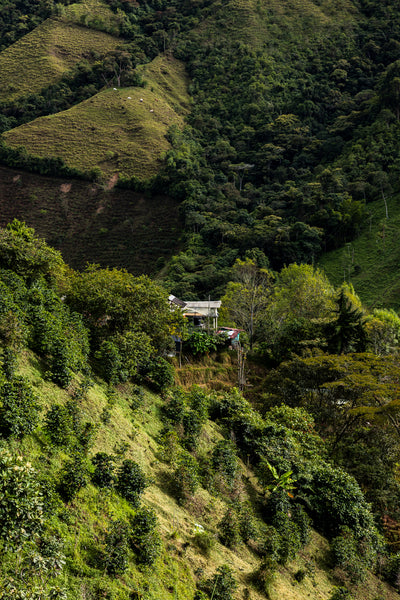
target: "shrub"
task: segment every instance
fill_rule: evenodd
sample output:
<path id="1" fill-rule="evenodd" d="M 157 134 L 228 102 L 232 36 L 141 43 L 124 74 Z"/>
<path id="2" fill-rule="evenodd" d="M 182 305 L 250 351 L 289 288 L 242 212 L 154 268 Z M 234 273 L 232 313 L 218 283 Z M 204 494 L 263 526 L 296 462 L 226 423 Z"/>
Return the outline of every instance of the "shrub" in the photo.
<path id="1" fill-rule="evenodd" d="M 116 467 L 115 462 L 113 457 L 103 452 L 99 452 L 92 458 L 92 462 L 95 468 L 92 477 L 92 482 L 96 485 L 101 488 L 113 488 L 115 484 L 116 480 Z"/>
<path id="2" fill-rule="evenodd" d="M 128 524 L 121 520 L 118 520 L 111 523 L 110 527 L 105 537 L 105 547 L 103 555 L 103 564 L 106 571 L 109 575 L 113 576 L 122 574 L 127 570 L 128 566 Z"/>
<path id="3" fill-rule="evenodd" d="M 52 444 L 56 446 L 69 446 L 72 441 L 74 433 L 72 416 L 65 406 L 57 405 L 53 405 L 46 414 L 44 425 L 45 430 L 50 439 Z"/>
<path id="4" fill-rule="evenodd" d="M 21 455 L 15 455 L 3 448 L 0 452 L 0 537 L 5 547 L 19 547 L 30 536 L 40 531 L 43 521 L 43 507 L 41 490 L 37 481 L 37 473 L 30 463 L 25 461 Z"/>
<path id="5" fill-rule="evenodd" d="M 215 539 L 209 532 L 205 531 L 196 531 L 196 532 L 193 538 L 193 542 L 196 547 L 207 557 L 209 557 L 211 552 L 215 545 Z"/>
<path id="6" fill-rule="evenodd" d="M 168 361 L 161 357 L 157 357 L 148 361 L 143 371 L 147 383 L 154 391 L 159 392 L 164 391 L 173 385 L 175 374 L 173 366 Z"/>
<path id="7" fill-rule="evenodd" d="M 214 336 L 209 335 L 204 331 L 198 331 L 196 330 L 192 332 L 184 343 L 184 348 L 189 350 L 194 356 L 200 355 L 208 353 L 217 349 L 217 342 Z"/>
<path id="8" fill-rule="evenodd" d="M 229 548 L 233 549 L 239 544 L 240 540 L 240 533 L 239 526 L 236 514 L 232 508 L 228 508 L 224 516 L 217 526 L 219 531 L 219 538 L 222 544 Z"/>
<path id="9" fill-rule="evenodd" d="M 72 501 L 80 490 L 82 488 L 86 486 L 88 482 L 88 468 L 83 458 L 79 454 L 75 454 L 64 466 L 60 474 L 60 480 L 57 488 L 59 493 L 64 500 L 68 502 Z"/>
<path id="10" fill-rule="evenodd" d="M 330 600 L 352 600 L 353 597 L 349 590 L 344 587 L 335 587 L 332 594 L 329 599 Z"/>
<path id="11" fill-rule="evenodd" d="M 229 488 L 232 489 L 234 484 L 239 465 L 235 446 L 230 440 L 220 440 L 214 447 L 212 453 L 212 464 L 214 469 L 221 474 Z"/>
<path id="12" fill-rule="evenodd" d="M 161 539 L 157 531 L 157 518 L 155 510 L 143 507 L 137 511 L 130 521 L 131 530 L 130 535 L 130 540 L 131 546 L 135 553 L 137 558 L 137 562 L 144 565 L 149 566 L 153 564 L 159 555 L 161 550 Z"/>
<path id="13" fill-rule="evenodd" d="M 214 600 L 233 600 L 233 594 L 237 587 L 237 584 L 232 571 L 228 565 L 221 565 L 217 570 L 213 578 L 207 582 L 207 590 Z"/>
<path id="14" fill-rule="evenodd" d="M 39 406 L 36 397 L 30 384 L 22 377 L 17 376 L 10 380 L 3 383 L 0 388 L 0 398 L 1 402 L 0 413 L 0 430 L 3 436 L 7 437 L 13 435 L 20 437 L 33 431 L 37 425 L 39 414 Z"/>
<path id="15" fill-rule="evenodd" d="M 140 466 L 134 461 L 130 459 L 125 459 L 122 464 L 118 472 L 116 486 L 117 491 L 134 506 L 138 506 L 142 494 L 147 485 L 147 480 L 145 475 Z"/>
<path id="16" fill-rule="evenodd" d="M 357 583 L 363 580 L 365 577 L 369 566 L 368 555 L 366 557 L 361 545 L 357 543 L 352 532 L 348 528 L 344 528 L 341 534 L 332 540 L 331 545 L 331 556 L 334 567 L 344 572 L 352 583 Z"/>
<path id="17" fill-rule="evenodd" d="M 198 464 L 195 458 L 191 454 L 184 450 L 181 450 L 177 459 L 176 470 L 175 468 L 173 479 L 175 490 L 178 500 L 183 501 L 194 494 L 199 484 Z"/>

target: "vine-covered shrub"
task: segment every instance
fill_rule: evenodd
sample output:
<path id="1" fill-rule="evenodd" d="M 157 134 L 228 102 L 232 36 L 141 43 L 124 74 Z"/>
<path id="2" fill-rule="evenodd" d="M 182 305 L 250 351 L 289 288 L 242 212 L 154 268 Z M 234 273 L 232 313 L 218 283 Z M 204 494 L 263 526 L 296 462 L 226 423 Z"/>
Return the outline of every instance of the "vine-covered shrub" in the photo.
<path id="1" fill-rule="evenodd" d="M 125 459 L 118 471 L 116 485 L 116 490 L 135 507 L 139 505 L 140 499 L 141 496 L 148 484 L 147 479 L 141 467 L 134 461 L 130 459 Z"/>
<path id="2" fill-rule="evenodd" d="M 3 436 L 7 437 L 13 435 L 20 437 L 33 432 L 38 422 L 39 414 L 39 405 L 36 396 L 30 383 L 20 376 L 16 376 L 0 385 L 0 431 Z"/>

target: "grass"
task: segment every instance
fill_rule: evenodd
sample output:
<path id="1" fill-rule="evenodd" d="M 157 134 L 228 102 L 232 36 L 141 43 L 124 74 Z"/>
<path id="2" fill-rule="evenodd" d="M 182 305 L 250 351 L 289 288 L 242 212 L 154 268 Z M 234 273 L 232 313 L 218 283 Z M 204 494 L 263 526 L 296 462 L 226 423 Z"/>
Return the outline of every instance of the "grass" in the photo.
<path id="1" fill-rule="evenodd" d="M 101 31 L 97 31 L 55 18 L 51 18 L 45 21 L 31 32 L 0 53 L 0 102 L 12 101 L 21 96 L 38 91 L 59 79 L 68 70 L 92 51 L 96 51 L 101 54 L 114 49 L 121 43 L 119 39 Z M 71 5 L 68 10 L 73 10 Z"/>
<path id="2" fill-rule="evenodd" d="M 265 600 L 265 596 L 252 582 L 261 558 L 249 547 L 242 543 L 233 552 L 217 541 L 217 524 L 227 508 L 222 498 L 212 496 L 204 489 L 200 489 L 187 505 L 179 505 L 163 483 L 172 474 L 172 467 L 164 462 L 158 438 L 164 425 L 161 410 L 163 399 L 145 389 L 143 402 L 134 413 L 129 406 L 132 386 L 128 383 L 118 386 L 116 400 L 110 408 L 112 417 L 107 425 L 101 422 L 100 415 L 107 402 L 106 385 L 97 379 L 79 404 L 86 418 L 96 425 L 95 441 L 89 452 L 90 457 L 100 451 L 114 454 L 116 445 L 122 442 L 126 444 L 125 458 L 132 458 L 139 463 L 151 481 L 143 496 L 143 503 L 156 509 L 159 522 L 159 529 L 163 542 L 163 550 L 153 569 L 139 569 L 135 564 L 132 552 L 128 552 L 129 568 L 121 577 L 108 578 L 98 565 L 99 552 L 110 520 L 127 519 L 133 512 L 129 504 L 115 493 L 97 488 L 90 484 L 80 491 L 76 499 L 69 504 L 58 503 L 50 519 L 52 530 L 63 538 L 66 558 L 65 577 L 72 595 L 68 599 L 110 597 L 120 600 L 131 598 L 134 589 L 142 592 L 147 600 L 187 600 L 193 597 L 198 578 L 211 578 L 220 564 L 228 564 L 233 570 L 239 586 L 235 599 Z M 309 543 L 292 562 L 278 568 L 269 589 L 269 600 L 329 600 L 335 583 L 328 569 L 328 542 L 314 531 Z M 14 448 L 25 455 L 40 469 L 45 464 L 47 473 L 56 476 L 67 457 L 65 451 L 51 449 L 43 433 L 39 430 L 37 435 L 27 436 L 21 441 L 15 439 Z M 47 366 L 29 351 L 21 359 L 19 370 L 35 387 L 43 406 L 43 415 L 52 402 L 63 403 L 68 400 L 70 390 L 62 390 L 41 378 Z M 354 600 L 399 600 L 399 594 L 370 574 L 366 581 L 352 590 Z M 218 425 L 209 421 L 204 428 L 197 452 L 206 456 L 211 444 L 222 438 Z M 245 484 L 240 493 L 243 500 L 258 494 L 255 475 L 245 464 L 241 463 Z M 196 544 L 195 533 L 198 522 L 215 541 L 207 555 Z M 300 580 L 296 577 L 300 571 L 304 574 Z"/>
<path id="3" fill-rule="evenodd" d="M 388 199 L 389 218 L 385 219 L 385 211 L 382 199 L 366 205 L 366 216 L 363 229 L 355 240 L 341 248 L 324 255 L 319 262 L 319 266 L 323 268 L 333 284 L 337 286 L 344 281 L 351 282 L 365 305 L 370 308 L 389 307 L 400 310 L 400 282 L 398 276 L 398 267 L 400 260 L 400 248 L 398 243 L 400 228 L 400 212 L 399 199 L 396 195 Z"/>
<path id="4" fill-rule="evenodd" d="M 60 156 L 69 166 L 89 171 L 98 167 L 108 178 L 117 173 L 127 177 L 134 176 L 144 180 L 157 173 L 160 167 L 162 154 L 170 147 L 165 135 L 172 124 L 183 126 L 183 116 L 187 113 L 189 99 L 186 90 L 186 77 L 181 63 L 169 57 L 164 56 L 157 59 L 142 71 L 147 83 L 145 88 L 136 88 L 107 89 L 64 112 L 41 118 L 5 133 L 6 142 L 12 146 L 25 146 L 30 154 L 36 156 Z"/>

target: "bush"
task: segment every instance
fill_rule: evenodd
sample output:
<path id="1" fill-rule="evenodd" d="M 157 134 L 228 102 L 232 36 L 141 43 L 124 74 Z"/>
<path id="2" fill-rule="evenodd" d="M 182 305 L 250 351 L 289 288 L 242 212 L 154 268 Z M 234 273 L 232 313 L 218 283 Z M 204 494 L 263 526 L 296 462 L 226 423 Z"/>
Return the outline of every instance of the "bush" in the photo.
<path id="1" fill-rule="evenodd" d="M 92 462 L 95 468 L 92 477 L 92 482 L 96 485 L 101 488 L 113 488 L 115 484 L 116 480 L 116 467 L 114 458 L 110 455 L 103 452 L 99 452 L 92 458 Z"/>
<path id="2" fill-rule="evenodd" d="M 368 554 L 366 557 L 361 545 L 357 543 L 352 532 L 348 528 L 344 528 L 343 532 L 331 541 L 331 554 L 333 565 L 336 569 L 342 570 L 352 583 L 357 583 L 361 581 L 365 578 L 368 569 L 371 565 L 368 560 Z"/>
<path id="3" fill-rule="evenodd" d="M 195 458 L 191 454 L 184 450 L 181 450 L 177 459 L 176 468 L 174 472 L 173 481 L 175 490 L 178 500 L 183 501 L 194 494 L 199 484 L 198 464 Z"/>
<path id="4" fill-rule="evenodd" d="M 35 469 L 20 455 L 15 455 L 3 448 L 0 452 L 0 538 L 6 548 L 19 547 L 27 538 L 40 531 L 43 523 L 43 505 L 42 496 Z"/>
<path id="5" fill-rule="evenodd" d="M 37 424 L 39 416 L 39 406 L 36 397 L 30 384 L 22 377 L 15 377 L 8 381 L 4 382 L 0 388 L 0 399 L 1 403 L 0 412 L 0 431 L 3 436 L 7 437 L 13 435 L 20 437 L 26 434 L 32 433 Z"/>
<path id="6" fill-rule="evenodd" d="M 215 545 L 215 539 L 209 532 L 205 531 L 197 531 L 193 538 L 193 544 L 207 557 L 209 557 L 211 552 Z"/>
<path id="7" fill-rule="evenodd" d="M 235 483 L 236 474 L 237 474 L 239 466 L 235 445 L 231 441 L 225 440 L 220 440 L 214 447 L 212 453 L 212 463 L 213 467 L 223 478 L 229 489 L 232 489 Z"/>
<path id="8" fill-rule="evenodd" d="M 184 349 L 187 350 L 195 356 L 206 354 L 217 349 L 217 342 L 215 337 L 208 334 L 204 331 L 199 331 L 195 330 L 190 334 L 188 338 L 184 343 Z"/>
<path id="9" fill-rule="evenodd" d="M 149 566 L 153 564 L 159 555 L 161 550 L 161 539 L 157 531 L 157 517 L 154 510 L 145 507 L 138 510 L 132 518 L 130 522 L 131 529 L 130 540 L 131 546 L 135 553 L 137 558 L 137 562 L 144 565 Z"/>
<path id="10" fill-rule="evenodd" d="M 147 362 L 147 363 L 143 371 L 146 383 L 156 392 L 160 392 L 164 391 L 173 385 L 175 376 L 175 372 L 173 366 L 168 361 L 161 357 L 157 357 Z"/>
<path id="11" fill-rule="evenodd" d="M 207 592 L 212 596 L 213 600 L 233 600 L 233 594 L 237 587 L 237 584 L 232 571 L 228 565 L 221 565 L 217 570 L 213 578 L 207 582 Z"/>
<path id="12" fill-rule="evenodd" d="M 147 485 L 147 480 L 145 475 L 140 466 L 134 461 L 130 459 L 125 459 L 122 464 L 118 472 L 116 486 L 116 490 L 127 500 L 134 506 L 139 506 L 140 498 Z"/>
<path id="13" fill-rule="evenodd" d="M 72 416 L 65 406 L 57 405 L 53 405 L 45 415 L 44 428 L 52 444 L 56 446 L 62 446 L 66 447 L 70 445 L 72 441 L 74 433 Z"/>
<path id="14" fill-rule="evenodd" d="M 128 526 L 123 520 L 118 520 L 111 523 L 109 530 L 105 537 L 105 547 L 103 555 L 103 564 L 107 573 L 112 576 L 119 575 L 125 572 L 128 567 Z"/>
<path id="15" fill-rule="evenodd" d="M 232 508 L 228 508 L 224 516 L 217 526 L 219 531 L 219 538 L 222 544 L 229 548 L 233 549 L 239 544 L 240 540 L 240 531 L 238 522 L 236 514 Z"/>
<path id="16" fill-rule="evenodd" d="M 60 478 L 57 490 L 63 499 L 68 502 L 72 501 L 81 489 L 87 485 L 88 481 L 88 475 L 89 471 L 85 462 L 79 454 L 75 454 L 64 466 L 60 474 Z"/>

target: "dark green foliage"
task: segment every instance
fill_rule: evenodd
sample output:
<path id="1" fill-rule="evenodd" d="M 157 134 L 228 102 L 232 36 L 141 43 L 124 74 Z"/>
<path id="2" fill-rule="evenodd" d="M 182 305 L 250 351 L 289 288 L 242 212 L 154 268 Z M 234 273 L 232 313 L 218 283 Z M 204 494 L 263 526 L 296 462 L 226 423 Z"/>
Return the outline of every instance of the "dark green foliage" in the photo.
<path id="1" fill-rule="evenodd" d="M 329 600 L 352 600 L 353 598 L 352 594 L 350 592 L 347 588 L 343 587 L 335 587 L 333 592 L 331 596 L 330 595 Z"/>
<path id="2" fill-rule="evenodd" d="M 178 500 L 184 502 L 188 497 L 193 496 L 199 484 L 199 470 L 197 461 L 190 453 L 185 450 L 181 450 L 176 461 L 176 467 L 173 476 L 173 487 Z"/>
<path id="3" fill-rule="evenodd" d="M 20 437 L 33 432 L 38 422 L 39 414 L 39 405 L 32 386 L 23 377 L 15 376 L 10 380 L 3 383 L 0 387 L 0 431 L 3 436 L 7 437 L 13 435 Z"/>
<path id="4" fill-rule="evenodd" d="M 340 354 L 350 352 L 364 352 L 366 348 L 366 335 L 364 327 L 365 319 L 361 310 L 353 306 L 350 299 L 343 288 L 338 297 L 337 317 L 335 321 L 329 328 L 328 334 L 329 344 L 331 351 Z"/>
<path id="5" fill-rule="evenodd" d="M 237 584 L 232 571 L 228 565 L 224 564 L 217 568 L 216 572 L 213 577 L 205 583 L 204 587 L 207 594 L 215 600 L 233 600 L 234 596 L 233 595 L 237 587 Z"/>
<path id="6" fill-rule="evenodd" d="M 129 538 L 128 532 L 129 528 L 126 522 L 118 520 L 110 523 L 109 528 L 105 536 L 105 545 L 103 553 L 103 563 L 105 571 L 111 576 L 115 576 L 120 575 L 126 571 L 128 567 L 128 550 L 129 546 L 128 542 Z"/>
<path id="7" fill-rule="evenodd" d="M 174 381 L 174 368 L 167 360 L 161 357 L 156 357 L 149 360 L 142 369 L 142 375 L 146 384 L 150 386 L 155 392 L 163 392 L 173 385 Z"/>
<path id="8" fill-rule="evenodd" d="M 95 467 L 92 476 L 92 482 L 96 485 L 101 488 L 113 488 L 115 484 L 116 480 L 116 468 L 115 461 L 114 457 L 107 454 L 103 452 L 98 452 L 92 459 L 92 463 Z"/>
<path id="9" fill-rule="evenodd" d="M 245 502 L 241 502 L 238 507 L 238 516 L 239 530 L 241 538 L 246 544 L 250 540 L 256 540 L 258 537 L 258 531 L 252 506 L 250 500 Z"/>
<path id="10" fill-rule="evenodd" d="M 157 529 L 157 517 L 155 511 L 145 507 L 141 507 L 130 520 L 130 544 L 136 555 L 136 559 L 139 564 L 149 566 L 153 564 L 161 552 L 161 539 Z"/>
<path id="11" fill-rule="evenodd" d="M 372 553 L 368 553 L 368 546 L 358 542 L 349 528 L 344 528 L 341 534 L 333 539 L 331 543 L 331 554 L 333 566 L 344 574 L 345 578 L 348 578 L 351 583 L 357 583 L 363 580 L 367 574 L 367 570 L 373 566 L 374 558 Z"/>
<path id="12" fill-rule="evenodd" d="M 195 356 L 206 354 L 217 349 L 217 341 L 215 337 L 206 333 L 205 331 L 200 331 L 194 330 L 184 342 L 184 350 L 191 352 Z"/>
<path id="13" fill-rule="evenodd" d="M 240 527 L 238 521 L 237 516 L 233 508 L 231 507 L 227 509 L 227 510 L 221 521 L 218 523 L 219 537 L 222 544 L 231 549 L 233 549 L 237 547 L 240 541 Z"/>
<path id="14" fill-rule="evenodd" d="M 80 490 L 87 485 L 89 472 L 88 467 L 84 458 L 79 453 L 75 453 L 72 458 L 65 463 L 61 471 L 57 490 L 64 501 L 70 502 L 74 499 Z"/>
<path id="15" fill-rule="evenodd" d="M 196 531 L 193 538 L 193 543 L 206 557 L 210 557 L 211 551 L 215 545 L 215 539 L 209 532 L 205 531 Z"/>
<path id="16" fill-rule="evenodd" d="M 136 462 L 130 459 L 125 459 L 119 469 L 117 474 L 116 489 L 119 493 L 135 507 L 139 505 L 141 495 L 148 484 L 147 479 L 142 469 Z"/>
<path id="17" fill-rule="evenodd" d="M 214 447 L 212 453 L 212 465 L 215 471 L 221 475 L 225 481 L 230 490 L 234 485 L 239 466 L 234 444 L 228 440 L 220 440 Z"/>
<path id="18" fill-rule="evenodd" d="M 175 425 L 182 423 L 186 410 L 186 395 L 183 389 L 179 388 L 174 388 L 171 392 L 167 399 L 167 401 L 163 408 L 164 413 L 168 420 L 169 420 Z"/>
<path id="19" fill-rule="evenodd" d="M 74 434 L 74 429 L 72 415 L 65 406 L 58 405 L 54 404 L 48 411 L 46 414 L 44 428 L 49 437 L 52 444 L 56 446 L 69 446 L 72 442 Z"/>
<path id="20" fill-rule="evenodd" d="M 355 479 L 339 468 L 335 468 L 329 464 L 322 462 L 313 469 L 312 489 L 309 498 L 316 525 L 329 537 L 338 535 L 344 527 L 348 528 L 359 542 L 364 541 L 370 549 L 372 554 L 380 549 L 380 537 L 376 529 L 370 509 L 360 488 Z"/>

